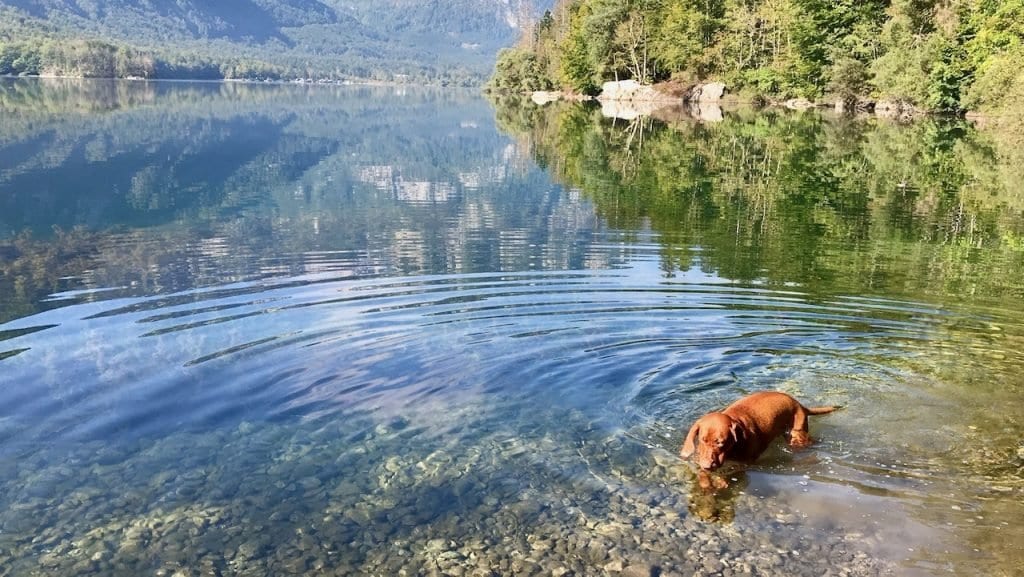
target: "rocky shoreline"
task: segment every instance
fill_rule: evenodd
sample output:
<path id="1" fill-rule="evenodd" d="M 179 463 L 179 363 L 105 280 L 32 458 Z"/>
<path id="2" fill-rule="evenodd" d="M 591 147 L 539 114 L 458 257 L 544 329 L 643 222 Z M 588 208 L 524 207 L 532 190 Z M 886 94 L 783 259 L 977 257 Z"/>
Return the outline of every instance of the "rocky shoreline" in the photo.
<path id="1" fill-rule="evenodd" d="M 900 120 L 907 120 L 931 113 L 905 102 L 893 100 L 876 100 L 865 98 L 850 100 L 839 99 L 822 101 L 813 101 L 802 98 L 782 100 L 743 100 L 739 96 L 729 93 L 727 86 L 720 82 L 697 83 L 688 85 L 666 83 L 655 85 L 644 85 L 632 80 L 605 82 L 597 97 L 557 91 L 539 91 L 531 93 L 531 101 L 541 106 L 558 101 L 599 101 L 606 112 L 606 116 L 629 119 L 639 116 L 648 116 L 661 109 L 681 106 L 698 109 L 710 105 L 743 103 L 784 108 L 791 110 L 831 109 L 840 114 L 873 114 L 879 117 Z M 701 114 L 696 116 L 714 120 L 714 115 Z"/>
<path id="2" fill-rule="evenodd" d="M 0 566 L 16 575 L 155 575 L 168 577 L 304 575 L 432 575 L 467 576 L 530 575 L 695 576 L 807 575 L 866 576 L 892 573 L 893 568 L 870 553 L 881 537 L 854 531 L 805 531 L 806 515 L 782 503 L 742 492 L 711 499 L 690 491 L 691 471 L 674 454 L 611 431 L 602 431 L 580 414 L 557 417 L 566 429 L 537 435 L 481 422 L 475 437 L 454 445 L 442 437 L 420 438 L 416 425 L 404 419 L 366 425 L 364 430 L 338 425 L 312 430 L 244 423 L 235 430 L 182 434 L 123 450 L 89 442 L 65 454 L 37 455 L 5 464 L 0 532 Z"/>

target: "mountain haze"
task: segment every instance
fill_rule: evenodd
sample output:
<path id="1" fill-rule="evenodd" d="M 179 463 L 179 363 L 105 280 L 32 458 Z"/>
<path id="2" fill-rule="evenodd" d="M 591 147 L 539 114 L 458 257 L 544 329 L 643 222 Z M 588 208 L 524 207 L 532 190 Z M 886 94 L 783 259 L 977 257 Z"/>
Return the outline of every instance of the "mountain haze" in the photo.
<path id="1" fill-rule="evenodd" d="M 342 78 L 347 77 L 387 79 L 444 79 L 460 83 L 479 81 L 491 70 L 497 50 L 513 42 L 526 21 L 552 2 L 543 0 L 219 0 L 215 2 L 196 0 L 0 0 L 0 43 L 61 42 L 72 40 L 100 40 L 135 50 L 151 52 L 171 67 L 155 76 L 183 76 L 171 69 L 176 62 L 187 68 L 197 61 L 243 60 L 281 67 L 299 76 Z M 224 77 L 246 77 L 232 68 Z"/>

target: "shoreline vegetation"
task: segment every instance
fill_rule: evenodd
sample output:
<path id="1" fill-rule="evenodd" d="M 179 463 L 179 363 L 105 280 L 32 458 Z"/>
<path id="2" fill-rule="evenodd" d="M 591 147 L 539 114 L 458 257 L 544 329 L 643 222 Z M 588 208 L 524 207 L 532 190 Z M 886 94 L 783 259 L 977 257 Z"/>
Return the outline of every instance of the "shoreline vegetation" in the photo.
<path id="1" fill-rule="evenodd" d="M 1024 76 L 1018 63 L 1024 59 L 1024 0 L 967 0 L 952 5 L 932 0 L 888 0 L 822 2 L 817 0 L 741 1 L 708 2 L 704 0 L 560 0 L 531 27 L 524 30 L 517 44 L 500 52 L 486 91 L 497 93 L 542 94 L 533 100 L 673 101 L 677 104 L 722 100 L 800 109 L 828 106 L 844 112 L 871 111 L 898 118 L 937 113 L 981 116 L 1024 127 Z M 701 97 L 700 89 L 709 85 L 723 89 L 716 98 Z M 619 90 L 625 80 L 634 83 L 628 90 Z"/>
<path id="2" fill-rule="evenodd" d="M 301 77 L 276 79 L 266 78 L 205 78 L 175 77 L 152 77 L 126 76 L 122 77 L 59 75 L 46 74 L 32 75 L 19 75 L 5 74 L 0 76 L 0 80 L 15 81 L 19 80 L 34 81 L 68 81 L 127 82 L 196 83 L 207 83 L 287 85 L 367 86 L 409 86 L 426 88 L 439 87 L 435 85 L 420 83 L 407 83 L 394 80 L 380 80 L 358 77 L 350 77 L 334 79 L 330 78 L 305 78 Z M 451 86 L 456 89 L 466 87 Z"/>
<path id="3" fill-rule="evenodd" d="M 376 84 L 430 83 L 431 77 L 417 78 L 404 74 L 395 74 L 388 77 L 352 75 L 338 70 L 331 71 L 313 70 L 304 66 L 291 66 L 234 56 L 218 59 L 200 54 L 162 55 L 158 51 L 142 50 L 102 40 L 80 40 L 54 41 L 40 39 L 20 42 L 0 42 L 0 78 L 47 78 L 123 80 L 229 81 L 340 84 Z M 449 84 L 442 77 L 433 79 L 434 83 Z"/>

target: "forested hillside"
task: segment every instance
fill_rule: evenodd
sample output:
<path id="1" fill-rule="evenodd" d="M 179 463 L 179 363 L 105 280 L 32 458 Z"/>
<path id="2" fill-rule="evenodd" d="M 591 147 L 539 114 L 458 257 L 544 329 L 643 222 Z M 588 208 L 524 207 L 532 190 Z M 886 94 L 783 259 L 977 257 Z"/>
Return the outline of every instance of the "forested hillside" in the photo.
<path id="1" fill-rule="evenodd" d="M 144 3 L 125 0 L 0 0 L 0 74 L 190 78 L 291 79 L 297 78 L 366 79 L 475 84 L 490 72 L 497 49 L 514 41 L 522 24 L 535 16 L 534 2 L 527 0 L 223 0 L 152 0 Z M 551 5 L 538 2 L 540 10 Z"/>
<path id="2" fill-rule="evenodd" d="M 632 78 L 649 83 L 674 78 L 686 81 L 713 79 L 725 81 L 731 90 L 777 98 L 801 97 L 816 99 L 827 96 L 847 100 L 868 97 L 891 99 L 929 110 L 1003 110 L 1024 99 L 1024 79 L 1019 62 L 1024 62 L 1024 0 L 559 0 L 537 25 L 521 37 L 517 47 L 501 53 L 491 86 L 498 89 L 530 90 L 557 88 L 592 94 L 604 80 Z"/>

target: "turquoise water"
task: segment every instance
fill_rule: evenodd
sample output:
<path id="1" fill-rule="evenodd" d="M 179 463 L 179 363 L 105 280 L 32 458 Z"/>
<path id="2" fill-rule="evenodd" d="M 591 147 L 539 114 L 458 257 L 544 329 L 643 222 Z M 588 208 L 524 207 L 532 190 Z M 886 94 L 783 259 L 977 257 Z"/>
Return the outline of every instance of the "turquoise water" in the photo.
<path id="1" fill-rule="evenodd" d="M 1008 171 L 995 146 L 967 125 L 901 126 L 744 112 L 713 126 L 677 120 L 643 125 L 645 148 L 615 139 L 629 124 L 596 118 L 593 111 L 551 109 L 519 126 L 473 93 L 387 88 L 2 80 L 0 84 L 0 524 L 0 575 L 567 574 L 877 575 L 1012 574 L 1024 558 L 1021 263 L 1016 237 L 1024 228 L 1009 178 L 991 203 L 934 183 L 965 182 L 983 199 L 995 185 L 967 175 Z M 762 388 L 785 390 L 810 405 L 843 404 L 843 411 L 811 420 L 814 448 L 794 454 L 778 444 L 751 468 L 728 470 L 730 489 L 704 495 L 675 453 L 690 423 L 700 415 Z M 713 158 L 761 141 L 797 143 L 799 150 L 763 148 L 748 165 Z M 897 166 L 897 182 L 878 159 L 933 157 L 936 142 L 957 155 Z"/>

